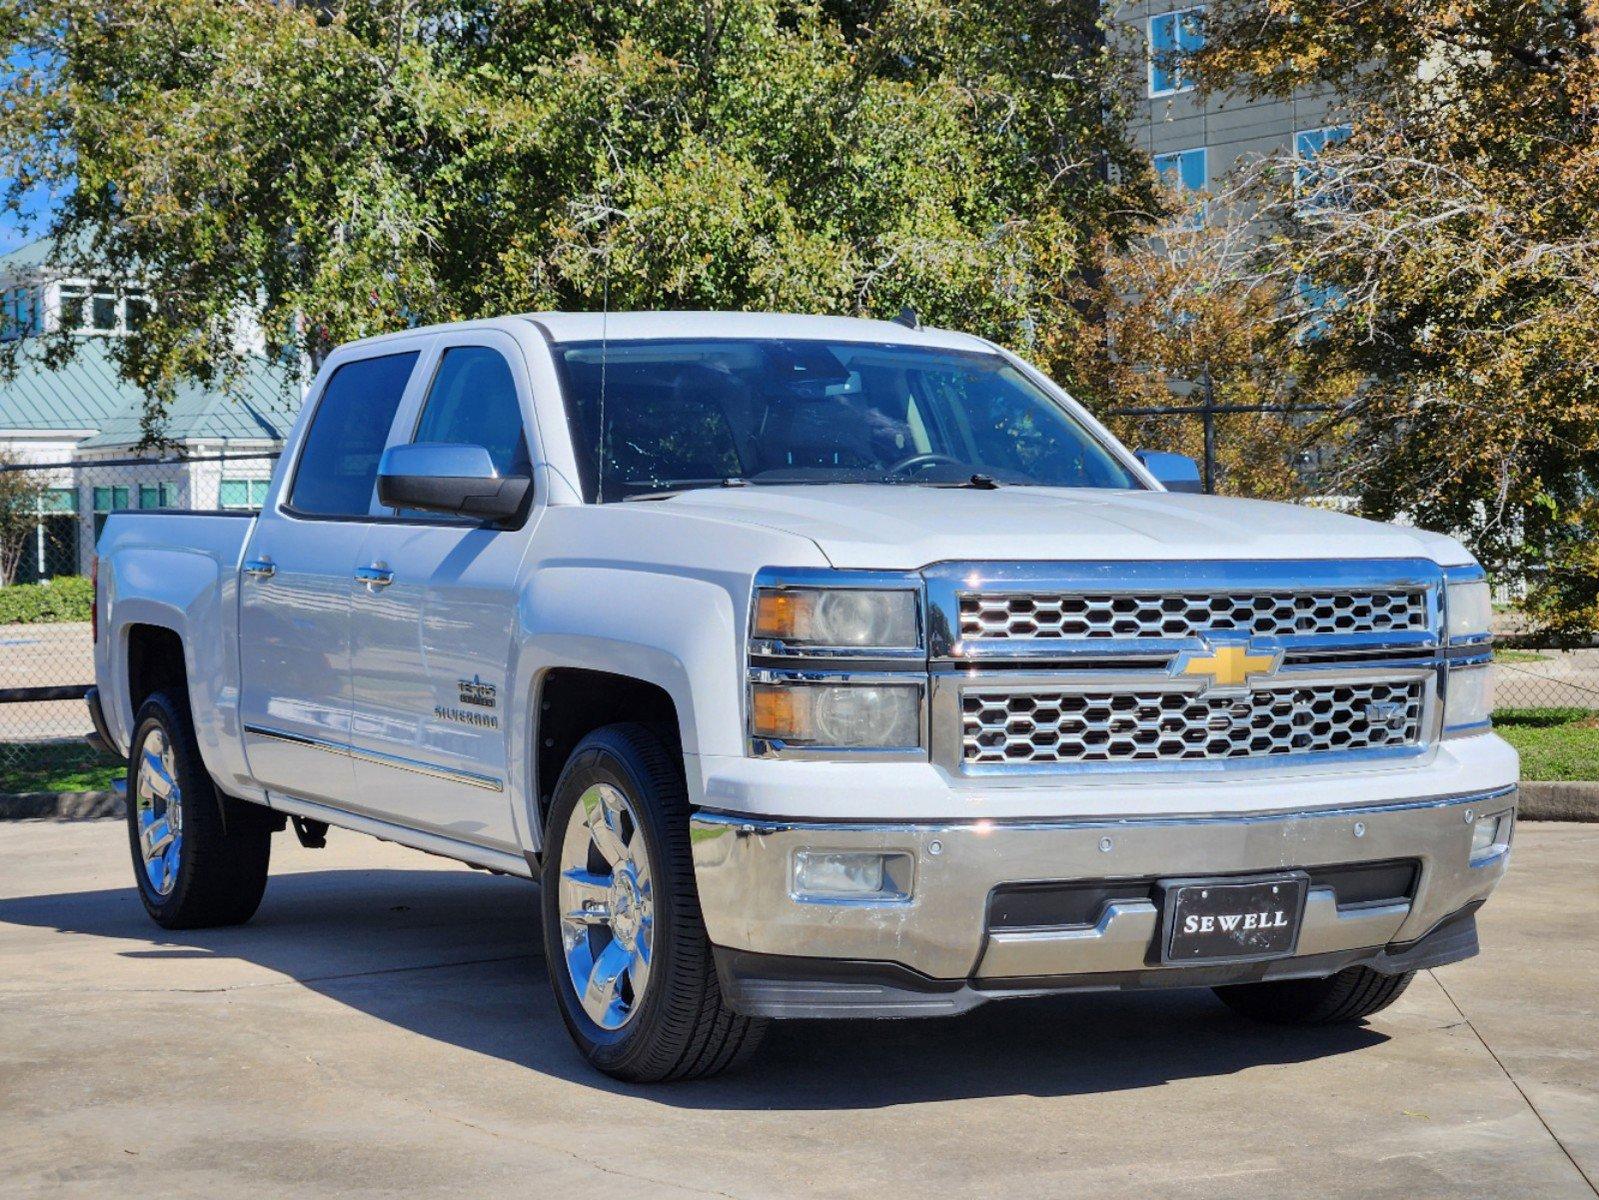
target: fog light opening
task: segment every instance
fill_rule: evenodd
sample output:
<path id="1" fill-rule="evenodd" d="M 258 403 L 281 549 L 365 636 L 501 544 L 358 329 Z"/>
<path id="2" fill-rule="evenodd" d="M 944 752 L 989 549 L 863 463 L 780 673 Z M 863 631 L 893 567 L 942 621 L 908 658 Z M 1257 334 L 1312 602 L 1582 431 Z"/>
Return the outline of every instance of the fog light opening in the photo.
<path id="1" fill-rule="evenodd" d="M 796 901 L 824 903 L 890 903 L 908 901 L 912 892 L 913 859 L 908 853 L 898 852 L 828 851 L 807 849 L 795 852 L 793 859 L 792 894 Z"/>
<path id="2" fill-rule="evenodd" d="M 1470 858 L 1474 862 L 1496 857 L 1508 849 L 1512 820 L 1510 812 L 1503 812 L 1478 818 L 1473 822 Z"/>

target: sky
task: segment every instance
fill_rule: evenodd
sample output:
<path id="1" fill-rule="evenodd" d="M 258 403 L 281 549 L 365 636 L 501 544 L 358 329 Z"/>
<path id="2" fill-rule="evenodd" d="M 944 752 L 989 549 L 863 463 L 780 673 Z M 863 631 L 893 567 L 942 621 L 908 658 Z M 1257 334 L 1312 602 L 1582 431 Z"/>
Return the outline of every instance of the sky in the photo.
<path id="1" fill-rule="evenodd" d="M 35 240 L 42 235 L 52 207 L 50 194 L 40 186 L 31 192 L 25 204 L 26 232 L 20 227 L 22 219 L 16 214 L 0 210 L 0 253 L 5 253 Z M 9 80 L 12 73 L 37 60 L 31 57 L 29 51 L 15 47 L 0 64 L 0 80 Z M 10 178 L 0 177 L 0 195 L 11 182 Z"/>
<path id="2" fill-rule="evenodd" d="M 0 213 L 0 254 L 7 253 L 42 236 L 44 217 L 48 215 L 42 203 L 36 212 L 32 214 L 26 232 L 19 226 L 17 216 L 9 213 Z"/>

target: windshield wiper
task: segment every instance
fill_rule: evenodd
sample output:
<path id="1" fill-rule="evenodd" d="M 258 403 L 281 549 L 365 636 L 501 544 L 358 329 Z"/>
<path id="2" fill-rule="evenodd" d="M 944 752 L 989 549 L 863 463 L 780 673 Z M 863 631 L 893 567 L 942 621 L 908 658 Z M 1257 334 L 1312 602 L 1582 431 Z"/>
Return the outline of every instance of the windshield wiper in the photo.
<path id="1" fill-rule="evenodd" d="M 981 473 L 972 473 L 967 479 L 958 481 L 927 481 L 922 485 L 952 489 L 993 490 L 998 490 L 1001 485 L 994 477 Z"/>

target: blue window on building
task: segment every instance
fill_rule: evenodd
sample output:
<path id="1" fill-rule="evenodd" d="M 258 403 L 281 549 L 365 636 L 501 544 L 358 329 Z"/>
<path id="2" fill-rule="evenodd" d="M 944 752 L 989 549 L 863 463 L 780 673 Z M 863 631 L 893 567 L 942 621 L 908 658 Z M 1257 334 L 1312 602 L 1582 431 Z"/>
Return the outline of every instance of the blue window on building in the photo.
<path id="1" fill-rule="evenodd" d="M 1296 185 L 1300 194 L 1308 198 L 1307 202 L 1314 204 L 1338 204 L 1345 200 L 1337 194 L 1329 173 L 1314 166 L 1315 160 L 1329 147 L 1346 141 L 1351 136 L 1351 127 L 1348 123 L 1297 131 L 1294 138 L 1295 155 L 1299 162 L 1296 174 Z"/>
<path id="2" fill-rule="evenodd" d="M 1295 284 L 1300 310 L 1300 323 L 1298 337 L 1301 342 L 1314 341 L 1326 335 L 1328 326 L 1326 315 L 1341 306 L 1344 292 L 1335 284 L 1317 284 L 1302 275 Z"/>
<path id="3" fill-rule="evenodd" d="M 263 479 L 248 480 L 242 479 L 223 479 L 219 486 L 219 507 L 226 509 L 260 509 L 264 504 L 270 481 Z"/>
<path id="4" fill-rule="evenodd" d="M 1153 156 L 1153 165 L 1163 184 L 1187 194 L 1197 194 L 1205 191 L 1208 184 L 1208 155 L 1205 146 L 1192 149 Z M 1205 206 L 1197 205 L 1189 216 L 1181 224 L 1189 228 L 1197 228 L 1205 224 Z"/>
<path id="5" fill-rule="evenodd" d="M 0 294 L 0 340 L 13 340 L 39 332 L 38 321 L 39 316 L 37 294 L 33 288 L 17 287 Z"/>
<path id="6" fill-rule="evenodd" d="M 113 511 L 127 510 L 132 507 L 130 488 L 126 486 L 97 486 L 92 489 L 92 505 L 94 537 L 97 542 L 103 528 L 108 514 Z"/>
<path id="7" fill-rule="evenodd" d="M 170 509 L 178 506 L 179 490 L 177 484 L 167 483 L 141 484 L 138 489 L 139 495 L 138 507 L 143 510 L 151 510 Z"/>
<path id="8" fill-rule="evenodd" d="M 1204 191 L 1207 185 L 1207 151 L 1205 146 L 1182 151 L 1155 155 L 1153 161 L 1154 167 L 1164 183 L 1168 186 L 1191 192 Z"/>
<path id="9" fill-rule="evenodd" d="M 1203 5 L 1151 16 L 1148 21 L 1149 61 L 1149 94 L 1153 97 L 1189 90 L 1195 85 L 1185 71 L 1183 60 L 1204 46 L 1201 24 Z"/>
<path id="10" fill-rule="evenodd" d="M 1335 145 L 1348 139 L 1351 134 L 1351 126 L 1347 123 L 1300 131 L 1295 134 L 1295 152 L 1300 159 L 1308 162 L 1315 159 L 1327 145 Z"/>

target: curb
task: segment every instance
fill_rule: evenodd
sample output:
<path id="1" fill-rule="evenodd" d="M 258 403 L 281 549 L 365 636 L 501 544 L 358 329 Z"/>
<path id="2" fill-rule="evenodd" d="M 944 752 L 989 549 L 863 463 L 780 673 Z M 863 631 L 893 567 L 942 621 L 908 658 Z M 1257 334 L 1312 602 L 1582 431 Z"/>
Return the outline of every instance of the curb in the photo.
<path id="1" fill-rule="evenodd" d="M 0 820 L 47 819 L 62 821 L 121 818 L 125 813 L 124 800 L 113 791 L 92 792 L 0 794 Z M 1545 782 L 1525 781 L 1520 786 L 1518 812 L 1519 819 L 1529 821 L 1599 822 L 1599 782 Z"/>
<path id="2" fill-rule="evenodd" d="M 1599 782 L 1541 782 L 1527 781 L 1520 785 L 1518 812 L 1518 819 L 1533 821 L 1558 821 L 1599 822 Z"/>
<path id="3" fill-rule="evenodd" d="M 45 819 L 63 821 L 121 818 L 126 814 L 123 798 L 110 791 L 86 792 L 37 792 L 0 795 L 0 820 Z"/>

